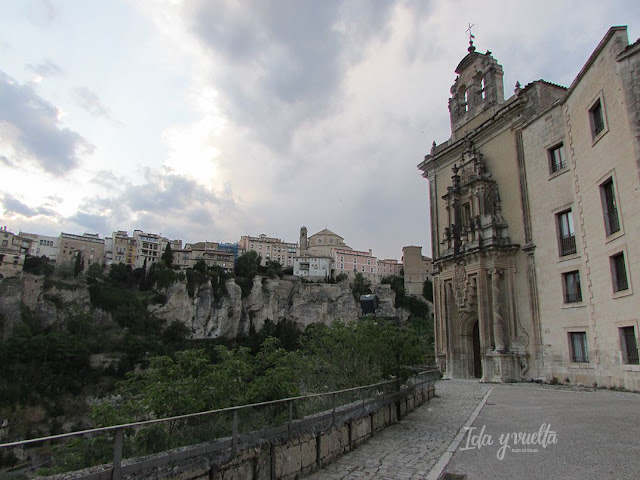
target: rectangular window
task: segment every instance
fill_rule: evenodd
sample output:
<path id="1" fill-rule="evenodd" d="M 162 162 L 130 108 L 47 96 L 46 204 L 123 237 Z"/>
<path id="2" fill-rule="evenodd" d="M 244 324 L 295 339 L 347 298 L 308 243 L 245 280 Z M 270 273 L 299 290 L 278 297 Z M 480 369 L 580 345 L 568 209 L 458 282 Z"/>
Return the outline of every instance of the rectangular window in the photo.
<path id="1" fill-rule="evenodd" d="M 569 303 L 581 302 L 582 300 L 580 282 L 579 271 L 571 271 L 563 274 L 564 302 Z"/>
<path id="2" fill-rule="evenodd" d="M 624 255 L 625 253 L 621 252 L 617 254 L 610 257 L 611 273 L 612 274 L 613 290 L 615 292 L 626 290 L 628 289 L 628 285 L 625 262 Z"/>
<path id="3" fill-rule="evenodd" d="M 571 361 L 579 363 L 589 363 L 588 354 L 586 332 L 570 332 L 569 335 Z"/>
<path id="4" fill-rule="evenodd" d="M 627 327 L 619 328 L 623 359 L 623 363 L 638 365 L 639 363 L 639 358 L 634 326 Z"/>
<path id="5" fill-rule="evenodd" d="M 557 219 L 558 233 L 560 252 L 560 256 L 565 256 L 571 254 L 576 253 L 576 244 L 573 221 L 572 212 L 571 210 L 567 210 L 556 215 Z"/>
<path id="6" fill-rule="evenodd" d="M 604 130 L 604 115 L 600 99 L 599 98 L 591 108 L 589 112 L 593 136 L 595 137 Z"/>
<path id="7" fill-rule="evenodd" d="M 563 150 L 563 145 L 561 142 L 560 144 L 550 149 L 549 148 L 549 152 L 550 168 L 552 173 L 559 171 L 565 168 L 565 162 Z"/>
<path id="8" fill-rule="evenodd" d="M 608 236 L 620 230 L 617 205 L 613 181 L 614 179 L 610 178 L 603 183 L 600 187 L 604 218 L 605 222 L 605 229 Z"/>

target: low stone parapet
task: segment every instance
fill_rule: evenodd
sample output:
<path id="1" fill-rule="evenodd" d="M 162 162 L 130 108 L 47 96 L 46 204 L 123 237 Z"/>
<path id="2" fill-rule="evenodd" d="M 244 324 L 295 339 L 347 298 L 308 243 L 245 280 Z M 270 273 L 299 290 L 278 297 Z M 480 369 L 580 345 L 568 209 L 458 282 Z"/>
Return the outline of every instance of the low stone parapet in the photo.
<path id="1" fill-rule="evenodd" d="M 435 395 L 434 378 L 417 385 L 414 378 L 403 388 L 335 407 L 331 410 L 320 412 L 280 426 L 192 446 L 178 448 L 155 455 L 127 460 L 117 469 L 105 466 L 48 477 L 51 480 L 92 480 L 137 479 L 196 480 L 290 480 L 303 477 L 329 464 L 339 457 L 355 449 L 383 429 L 393 424 Z"/>

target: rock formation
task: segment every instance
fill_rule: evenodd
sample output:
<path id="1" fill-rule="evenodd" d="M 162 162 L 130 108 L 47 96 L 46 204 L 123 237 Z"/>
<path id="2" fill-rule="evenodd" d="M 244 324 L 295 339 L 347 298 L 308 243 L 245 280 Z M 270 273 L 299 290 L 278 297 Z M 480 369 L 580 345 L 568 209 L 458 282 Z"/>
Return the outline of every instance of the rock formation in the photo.
<path id="1" fill-rule="evenodd" d="M 277 323 L 284 319 L 296 322 L 302 329 L 313 323 L 331 324 L 336 319 L 347 322 L 355 320 L 362 315 L 359 303 L 355 300 L 347 282 L 335 284 L 303 283 L 298 277 L 286 277 L 282 279 L 271 279 L 255 276 L 250 294 L 243 299 L 241 289 L 232 278 L 226 281 L 226 294 L 215 297 L 210 281 L 197 287 L 192 297 L 188 293 L 186 282 L 176 282 L 165 290 L 166 303 L 149 306 L 150 312 L 169 323 L 178 320 L 190 329 L 192 339 L 231 338 L 247 334 L 252 330 L 259 331 L 267 319 Z M 92 312 L 93 319 L 100 324 L 109 323 L 109 314 L 96 309 L 91 310 L 90 298 L 86 285 L 79 281 L 62 289 L 53 282 L 45 286 L 44 277 L 25 274 L 21 280 L 4 280 L 0 284 L 0 337 L 5 339 L 10 335 L 14 325 L 21 317 L 21 303 L 30 310 L 41 325 L 63 325 L 70 312 Z M 375 285 L 373 293 L 378 296 L 378 309 L 376 315 L 382 317 L 396 317 L 398 313 L 394 306 L 395 294 L 389 285 Z"/>

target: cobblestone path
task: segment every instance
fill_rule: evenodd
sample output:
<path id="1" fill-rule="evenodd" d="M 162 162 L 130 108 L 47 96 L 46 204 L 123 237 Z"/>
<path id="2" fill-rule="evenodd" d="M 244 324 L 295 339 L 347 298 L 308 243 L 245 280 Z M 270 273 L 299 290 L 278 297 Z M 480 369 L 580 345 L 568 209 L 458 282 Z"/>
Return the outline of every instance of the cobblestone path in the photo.
<path id="1" fill-rule="evenodd" d="M 480 383 L 476 380 L 443 380 L 436 383 L 436 397 L 427 402 L 395 424 L 376 434 L 366 443 L 310 476 L 305 478 L 314 480 L 363 479 L 377 479 L 400 480 L 426 479 L 429 473 L 444 454 L 460 430 L 465 424 L 492 385 Z"/>

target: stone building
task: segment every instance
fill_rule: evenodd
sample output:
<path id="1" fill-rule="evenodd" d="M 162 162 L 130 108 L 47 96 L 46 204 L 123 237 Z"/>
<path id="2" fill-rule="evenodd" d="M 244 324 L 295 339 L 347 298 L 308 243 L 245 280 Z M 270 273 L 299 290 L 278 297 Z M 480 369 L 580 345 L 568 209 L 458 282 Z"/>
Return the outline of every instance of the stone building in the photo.
<path id="1" fill-rule="evenodd" d="M 470 41 L 468 53 L 459 64 L 449 103 L 451 139 L 433 147 L 419 167 L 430 186 L 433 252 L 436 353 L 440 367 L 447 376 L 460 378 L 479 377 L 486 381 L 509 381 L 542 377 L 584 383 L 640 389 L 637 343 L 639 302 L 632 285 L 638 284 L 639 221 L 637 216 L 640 155 L 640 43 L 628 44 L 626 26 L 610 29 L 568 89 L 542 80 L 515 89 L 510 99 L 503 99 L 502 68 L 489 52 L 480 54 Z"/>
<path id="2" fill-rule="evenodd" d="M 378 274 L 381 279 L 388 276 L 403 276 L 403 264 L 396 259 L 378 259 L 377 264 Z"/>
<path id="3" fill-rule="evenodd" d="M 216 266 L 222 268 L 226 273 L 234 271 L 234 251 L 222 250 L 217 242 L 210 242 L 198 242 L 191 244 L 186 244 L 184 249 L 176 249 L 174 253 L 174 265 L 182 269 L 193 268 L 199 260 L 203 260 L 208 267 L 212 267 Z M 186 257 L 186 263 L 184 260 Z"/>
<path id="4" fill-rule="evenodd" d="M 402 261 L 405 293 L 409 295 L 421 296 L 423 293 L 424 282 L 432 277 L 433 263 L 431 258 L 422 255 L 422 247 L 418 246 L 404 246 Z"/>
<path id="5" fill-rule="evenodd" d="M 237 245 L 245 252 L 252 251 L 257 252 L 261 258 L 261 265 L 265 267 L 268 260 L 278 261 L 284 267 L 293 267 L 294 263 L 294 258 L 297 253 L 297 244 L 283 241 L 279 238 L 269 237 L 265 234 L 261 234 L 258 236 L 243 235 Z"/>
<path id="6" fill-rule="evenodd" d="M 327 258 L 330 262 L 325 266 L 329 269 L 328 278 L 344 274 L 353 279 L 358 272 L 373 283 L 380 283 L 380 277 L 378 271 L 378 259 L 373 255 L 372 250 L 364 251 L 355 250 L 346 244 L 343 237 L 326 228 L 310 236 L 306 227 L 302 226 L 300 230 L 299 245 L 299 256 L 303 265 L 307 263 L 305 257 Z M 391 260 L 386 260 L 389 270 Z M 322 265 L 326 264 L 323 260 Z"/>
<path id="7" fill-rule="evenodd" d="M 32 256 L 40 257 L 44 256 L 48 258 L 50 261 L 55 262 L 57 258 L 59 246 L 59 237 L 25 232 L 20 231 L 19 236 L 32 239 L 28 254 Z"/>
<path id="8" fill-rule="evenodd" d="M 324 282 L 328 281 L 332 274 L 332 259 L 333 258 L 313 255 L 307 256 L 296 256 L 294 259 L 293 275 L 315 281 L 320 281 Z"/>
<path id="9" fill-rule="evenodd" d="M 105 241 L 104 238 L 99 238 L 99 234 L 92 234 L 86 233 L 79 235 L 61 232 L 59 242 L 57 259 L 57 263 L 74 263 L 78 253 L 80 252 L 85 268 L 94 263 L 103 264 L 104 260 Z"/>
<path id="10" fill-rule="evenodd" d="M 32 245 L 33 239 L 25 236 L 17 235 L 8 230 L 6 226 L 0 227 L 0 278 L 22 275 L 21 274 L 25 259 Z"/>

